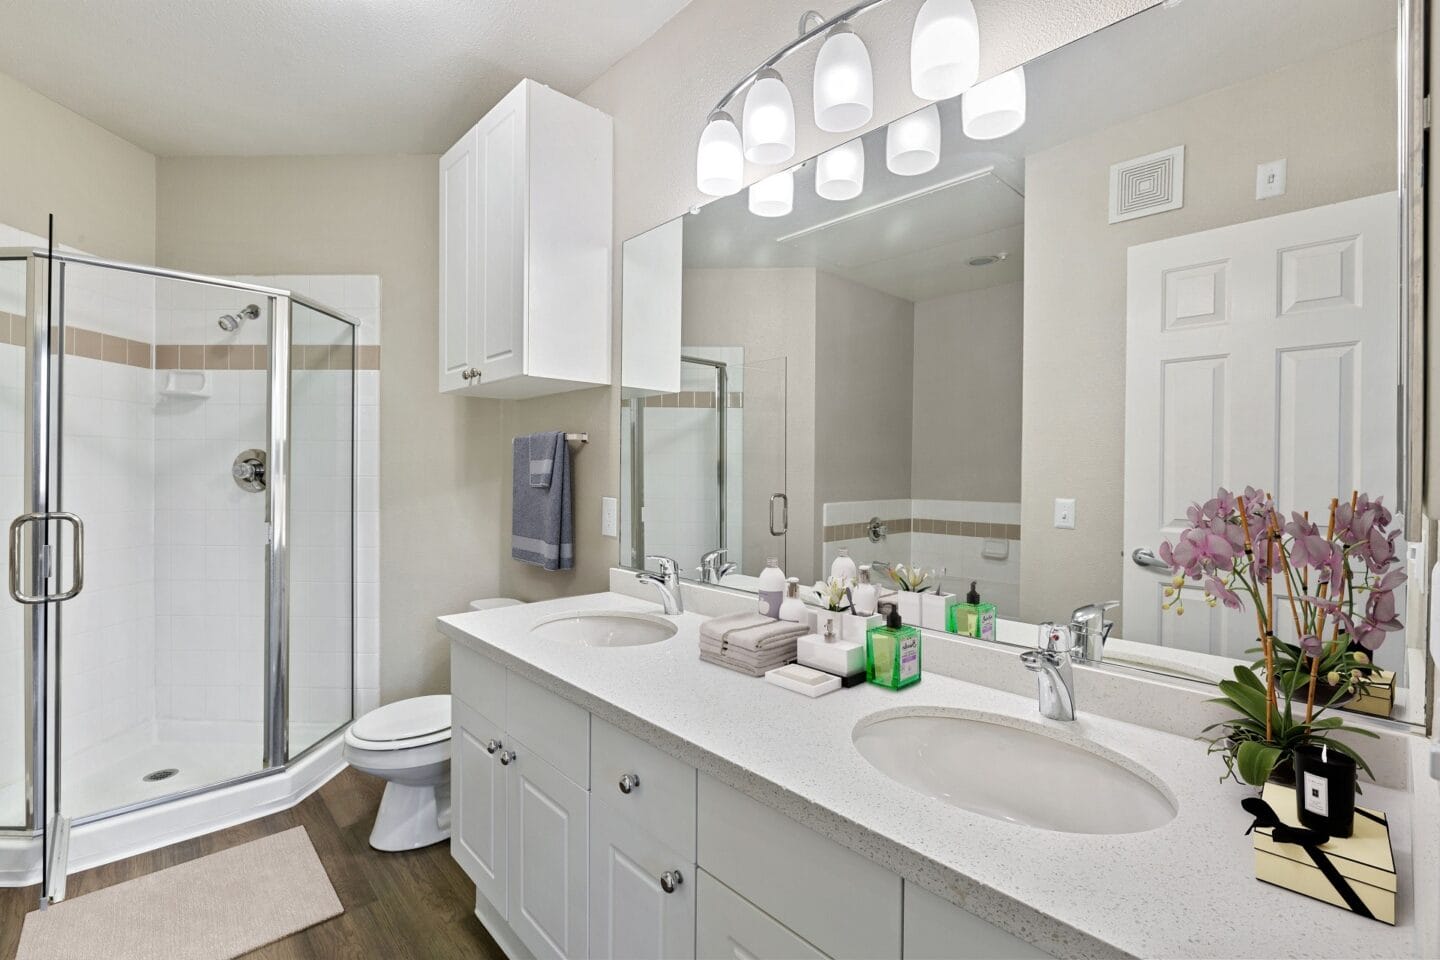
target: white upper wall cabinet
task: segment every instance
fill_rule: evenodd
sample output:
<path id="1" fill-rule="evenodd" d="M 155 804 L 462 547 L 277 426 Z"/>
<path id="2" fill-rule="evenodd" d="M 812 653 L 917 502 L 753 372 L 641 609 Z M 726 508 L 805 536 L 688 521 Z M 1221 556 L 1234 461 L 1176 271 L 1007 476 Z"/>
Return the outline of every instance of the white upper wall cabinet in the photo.
<path id="1" fill-rule="evenodd" d="M 612 126 L 609 116 L 533 81 L 524 79 L 439 160 L 439 209 L 440 391 L 481 397 L 524 398 L 610 383 L 612 204 Z"/>

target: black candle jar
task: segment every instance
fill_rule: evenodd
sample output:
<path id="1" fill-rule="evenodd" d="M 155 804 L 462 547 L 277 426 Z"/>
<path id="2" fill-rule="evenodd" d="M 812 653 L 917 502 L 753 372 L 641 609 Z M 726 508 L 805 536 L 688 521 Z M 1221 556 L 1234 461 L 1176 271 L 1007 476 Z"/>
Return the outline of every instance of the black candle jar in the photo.
<path id="1" fill-rule="evenodd" d="M 1322 743 L 1307 743 L 1296 747 L 1293 758 L 1296 786 L 1297 815 L 1302 826 L 1339 838 L 1350 837 L 1353 831 L 1355 799 L 1357 788 L 1357 764 L 1351 757 Z"/>

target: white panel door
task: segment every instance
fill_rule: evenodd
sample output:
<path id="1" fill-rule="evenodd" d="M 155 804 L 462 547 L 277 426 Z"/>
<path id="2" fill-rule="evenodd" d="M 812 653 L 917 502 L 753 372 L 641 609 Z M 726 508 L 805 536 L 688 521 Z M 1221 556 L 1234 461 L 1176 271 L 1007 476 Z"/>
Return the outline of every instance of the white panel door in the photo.
<path id="1" fill-rule="evenodd" d="M 1197 588 L 1183 618 L 1161 612 L 1161 593 L 1169 574 L 1131 563 L 1132 552 L 1174 538 L 1186 523 L 1186 507 L 1209 499 L 1221 485 L 1238 492 L 1248 484 L 1274 492 L 1281 509 L 1306 511 L 1323 526 L 1331 497 L 1347 497 L 1353 488 L 1397 502 L 1399 385 L 1401 372 L 1397 198 L 1392 192 L 1131 247 L 1128 257 L 1124 597 L 1128 639 L 1236 657 L 1255 645 L 1253 620 L 1206 607 Z M 1404 647 L 1392 637 L 1386 648 Z"/>
<path id="2" fill-rule="evenodd" d="M 472 272 L 477 284 L 473 296 L 478 308 L 471 312 L 473 338 L 477 349 L 472 361 L 481 372 L 483 384 L 523 374 L 525 311 L 527 226 L 526 222 L 527 184 L 526 90 L 522 83 L 490 111 L 475 128 L 477 141 L 477 201 L 472 207 L 478 244 L 477 269 Z"/>
<path id="3" fill-rule="evenodd" d="M 588 793 L 513 737 L 508 746 L 514 756 L 508 771 L 509 801 L 507 807 L 509 839 L 509 923 L 518 936 L 537 958 L 570 958 L 574 960 L 588 956 Z"/>
<path id="4" fill-rule="evenodd" d="M 476 130 L 472 129 L 441 157 L 439 164 L 440 387 L 442 391 L 457 389 L 468 384 L 461 375 L 472 363 L 471 320 L 476 308 L 473 298 L 477 285 L 475 274 L 478 268 L 475 229 L 477 222 L 474 211 L 476 182 L 477 150 Z"/>
<path id="5" fill-rule="evenodd" d="M 477 892 L 485 897 L 503 918 L 507 915 L 507 805 L 505 768 L 500 762 L 505 740 L 502 730 L 457 698 L 452 699 L 452 808 L 451 854 L 476 885 Z"/>
<path id="6" fill-rule="evenodd" d="M 598 960 L 683 960 L 695 956 L 695 867 L 649 833 L 592 796 L 590 811 L 590 955 Z"/>

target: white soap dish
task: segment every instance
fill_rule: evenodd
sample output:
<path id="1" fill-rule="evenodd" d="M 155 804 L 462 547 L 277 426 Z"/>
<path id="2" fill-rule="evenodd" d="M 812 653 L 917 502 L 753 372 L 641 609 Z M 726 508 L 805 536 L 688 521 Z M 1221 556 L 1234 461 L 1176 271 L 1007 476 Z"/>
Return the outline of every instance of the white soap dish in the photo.
<path id="1" fill-rule="evenodd" d="M 775 685 L 815 698 L 841 688 L 841 678 L 797 663 L 773 669 L 765 674 L 766 679 Z"/>
<path id="2" fill-rule="evenodd" d="M 167 370 L 161 379 L 158 391 L 161 396 L 191 398 L 209 398 L 212 393 L 212 382 L 207 372 L 203 370 L 176 370 Z"/>

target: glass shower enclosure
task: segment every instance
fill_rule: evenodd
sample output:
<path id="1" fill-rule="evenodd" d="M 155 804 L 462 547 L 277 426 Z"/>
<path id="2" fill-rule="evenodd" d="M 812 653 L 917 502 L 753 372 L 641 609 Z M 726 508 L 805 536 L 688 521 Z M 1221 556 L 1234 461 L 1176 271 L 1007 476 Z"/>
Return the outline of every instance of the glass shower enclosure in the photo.
<path id="1" fill-rule="evenodd" d="M 0 833 L 38 839 L 43 901 L 63 898 L 69 828 L 278 772 L 353 719 L 356 320 L 288 290 L 49 251 L 0 249 L 0 502 L 9 518 L 8 594 L 0 609 Z"/>

